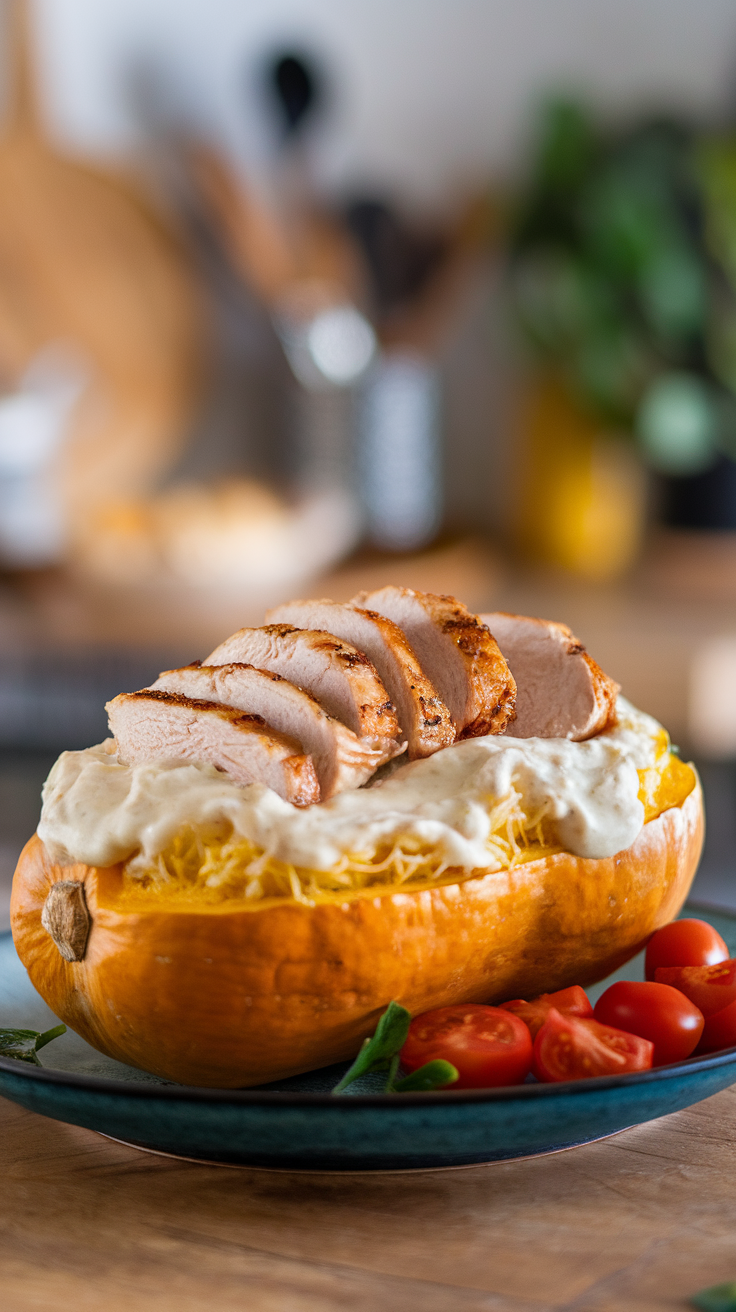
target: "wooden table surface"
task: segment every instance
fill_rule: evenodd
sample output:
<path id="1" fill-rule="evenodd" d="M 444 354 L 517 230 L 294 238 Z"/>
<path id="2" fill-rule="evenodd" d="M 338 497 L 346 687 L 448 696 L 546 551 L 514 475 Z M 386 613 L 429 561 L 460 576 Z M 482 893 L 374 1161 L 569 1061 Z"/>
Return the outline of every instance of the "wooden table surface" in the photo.
<path id="1" fill-rule="evenodd" d="M 344 1312 L 540 1312 L 557 1308 L 578 1312 L 646 1312 L 687 1308 L 690 1293 L 736 1276 L 736 1088 L 685 1111 L 587 1147 L 523 1162 L 440 1172 L 338 1176 L 209 1167 L 146 1154 L 0 1101 L 0 1305 L 4 1312 L 205 1312 Z"/>

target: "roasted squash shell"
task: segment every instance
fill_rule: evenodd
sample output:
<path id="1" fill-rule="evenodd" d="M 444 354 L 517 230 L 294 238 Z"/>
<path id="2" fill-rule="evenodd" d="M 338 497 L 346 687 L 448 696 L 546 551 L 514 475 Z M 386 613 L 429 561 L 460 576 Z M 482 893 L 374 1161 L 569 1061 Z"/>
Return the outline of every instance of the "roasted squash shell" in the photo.
<path id="1" fill-rule="evenodd" d="M 703 840 L 702 793 L 698 782 L 683 802 L 648 821 L 631 847 L 611 858 L 592 860 L 557 851 L 497 873 L 481 873 L 411 890 L 327 896 L 310 906 L 283 898 L 249 904 L 239 899 L 204 905 L 123 895 L 123 869 L 55 865 L 37 835 L 23 849 L 14 880 L 11 910 L 14 943 L 35 987 L 57 1016 L 107 1056 L 187 1085 L 231 1088 L 258 1085 L 352 1057 L 392 997 L 414 1013 L 461 1001 L 494 1002 L 601 980 L 640 950 L 654 930 L 678 915 L 697 867 Z"/>

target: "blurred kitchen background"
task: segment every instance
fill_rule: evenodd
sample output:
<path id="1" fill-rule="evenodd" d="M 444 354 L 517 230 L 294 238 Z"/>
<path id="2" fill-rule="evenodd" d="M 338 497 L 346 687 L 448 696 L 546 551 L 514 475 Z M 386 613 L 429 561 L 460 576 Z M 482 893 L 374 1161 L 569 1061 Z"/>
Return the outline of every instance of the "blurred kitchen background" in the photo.
<path id="1" fill-rule="evenodd" d="M 281 599 L 304 594 L 346 599 L 358 589 L 390 582 L 456 594 L 474 609 L 510 609 L 567 621 L 631 699 L 661 719 L 703 772 L 710 825 L 696 897 L 736 909 L 736 9 L 731 0 L 515 0 L 126 0 L 5 0 L 0 7 L 0 894 L 37 819 L 41 784 L 58 751 L 105 737 L 104 700 L 199 656 Z"/>

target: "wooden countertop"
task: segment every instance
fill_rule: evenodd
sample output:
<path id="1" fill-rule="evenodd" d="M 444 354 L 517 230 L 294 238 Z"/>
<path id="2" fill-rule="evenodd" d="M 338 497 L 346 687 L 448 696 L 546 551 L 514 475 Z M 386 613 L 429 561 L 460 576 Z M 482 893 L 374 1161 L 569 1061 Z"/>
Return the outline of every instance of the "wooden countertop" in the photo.
<path id="1" fill-rule="evenodd" d="M 0 1099 L 0 1287 L 6 1312 L 198 1312 L 216 1308 L 221 1312 L 404 1312 L 656 1312 L 687 1308 L 689 1295 L 705 1286 L 736 1278 L 736 1088 L 692 1108 L 587 1147 L 524 1162 L 441 1172 L 339 1176 L 211 1167 L 141 1153 L 84 1130 L 48 1120 Z"/>

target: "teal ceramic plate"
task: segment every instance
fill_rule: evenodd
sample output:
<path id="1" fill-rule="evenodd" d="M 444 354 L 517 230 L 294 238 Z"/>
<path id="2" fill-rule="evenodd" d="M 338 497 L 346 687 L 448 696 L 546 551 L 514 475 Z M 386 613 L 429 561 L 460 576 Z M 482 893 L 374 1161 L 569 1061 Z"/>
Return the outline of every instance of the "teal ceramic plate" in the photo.
<path id="1" fill-rule="evenodd" d="M 231 1091 L 192 1088 L 171 1084 L 106 1058 L 70 1032 L 41 1051 L 42 1068 L 0 1057 L 0 1093 L 30 1110 L 156 1151 L 217 1162 L 275 1168 L 342 1171 L 432 1169 L 507 1160 L 573 1147 L 691 1105 L 736 1082 L 736 1048 L 661 1069 L 623 1076 L 550 1085 L 531 1083 L 509 1089 L 385 1096 L 365 1082 L 340 1099 L 328 1095 L 345 1067 L 337 1066 L 257 1089 Z M 0 1025 L 46 1030 L 56 1021 L 33 988 L 15 953 L 10 934 L 0 935 Z M 736 954 L 736 917 L 692 907 L 687 912 L 710 919 Z M 640 957 L 612 978 L 643 978 Z M 588 991 L 595 999 L 611 980 Z"/>

